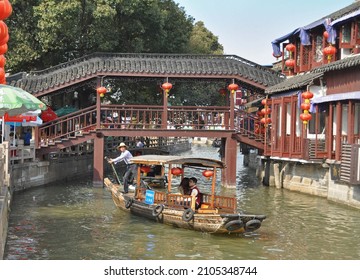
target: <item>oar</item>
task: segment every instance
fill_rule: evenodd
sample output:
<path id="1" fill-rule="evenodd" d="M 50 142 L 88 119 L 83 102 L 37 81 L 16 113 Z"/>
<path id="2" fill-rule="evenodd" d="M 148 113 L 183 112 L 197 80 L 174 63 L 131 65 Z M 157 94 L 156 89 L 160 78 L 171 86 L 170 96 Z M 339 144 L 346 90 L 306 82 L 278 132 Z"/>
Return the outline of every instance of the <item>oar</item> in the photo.
<path id="1" fill-rule="evenodd" d="M 105 161 L 106 159 L 111 166 L 113 170 L 115 176 L 118 183 L 119 184 L 121 185 L 121 182 L 119 178 L 113 163 L 109 163 L 109 158 L 105 156 Z"/>

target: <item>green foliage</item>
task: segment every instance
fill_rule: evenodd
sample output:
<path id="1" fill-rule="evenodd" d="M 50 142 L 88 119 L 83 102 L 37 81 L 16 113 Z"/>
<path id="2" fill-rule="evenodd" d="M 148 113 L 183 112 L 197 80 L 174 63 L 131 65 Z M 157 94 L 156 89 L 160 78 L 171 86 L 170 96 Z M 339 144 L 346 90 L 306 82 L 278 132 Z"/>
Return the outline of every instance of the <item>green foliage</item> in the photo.
<path id="1" fill-rule="evenodd" d="M 38 0 L 12 0 L 13 13 L 6 22 L 10 33 L 9 49 L 6 55 L 7 59 L 6 70 L 12 73 L 45 69 L 95 52 L 140 53 L 185 53 L 208 54 L 222 54 L 223 48 L 218 42 L 216 37 L 200 21 L 194 25 L 194 18 L 186 14 L 185 10 L 172 0 Z M 120 83 L 116 91 L 122 95 L 113 102 L 133 104 L 148 102 L 152 104 L 161 104 L 158 97 L 154 98 L 154 94 L 159 94 L 152 84 L 143 83 L 139 85 L 130 85 L 126 88 L 119 89 Z M 179 105 L 189 103 L 189 98 L 182 97 L 180 93 L 170 101 Z M 201 93 L 203 89 L 194 87 L 190 91 Z M 142 102 L 138 100 L 137 95 L 140 90 L 143 96 Z M 202 103 L 198 100 L 191 100 L 197 104 Z M 201 100 L 211 101 L 204 96 Z"/>
<path id="2" fill-rule="evenodd" d="M 223 54 L 223 48 L 221 44 L 219 44 L 218 39 L 215 35 L 207 29 L 202 21 L 198 21 L 194 26 L 190 39 L 190 48 L 192 51 L 192 53 L 203 54 Z"/>

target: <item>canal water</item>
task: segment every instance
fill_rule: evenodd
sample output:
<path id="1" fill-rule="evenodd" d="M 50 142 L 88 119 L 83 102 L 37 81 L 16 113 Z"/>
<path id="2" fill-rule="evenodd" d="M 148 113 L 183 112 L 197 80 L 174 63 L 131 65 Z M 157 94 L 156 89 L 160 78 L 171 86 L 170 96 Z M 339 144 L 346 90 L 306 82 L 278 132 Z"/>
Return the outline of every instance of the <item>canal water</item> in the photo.
<path id="1" fill-rule="evenodd" d="M 90 177 L 79 182 L 57 184 L 47 187 L 42 187 L 15 194 L 10 216 L 10 222 L 4 258 L 10 260 L 24 259 L 77 260 L 104 260 L 119 259 L 142 260 L 218 260 L 238 259 L 259 260 L 360 260 L 360 248 L 357 243 L 360 238 L 360 211 L 349 207 L 327 201 L 326 199 L 263 186 L 251 169 L 242 166 L 242 156 L 239 154 L 237 171 L 238 185 L 236 189 L 221 189 L 217 191 L 224 194 L 237 194 L 239 210 L 251 213 L 266 214 L 267 218 L 258 231 L 243 235 L 214 235 L 175 228 L 150 221 L 119 210 L 114 205 L 110 195 L 105 189 L 92 187 Z M 183 154 L 194 156 L 218 158 L 217 149 L 210 146 L 193 145 L 192 150 Z"/>

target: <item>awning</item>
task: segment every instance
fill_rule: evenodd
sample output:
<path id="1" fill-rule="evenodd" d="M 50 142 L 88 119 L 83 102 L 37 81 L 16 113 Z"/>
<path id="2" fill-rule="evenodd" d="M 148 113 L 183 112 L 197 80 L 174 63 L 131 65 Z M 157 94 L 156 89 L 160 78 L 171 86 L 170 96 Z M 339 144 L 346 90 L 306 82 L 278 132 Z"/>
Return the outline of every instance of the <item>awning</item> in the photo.
<path id="1" fill-rule="evenodd" d="M 337 34 L 335 28 L 332 27 L 334 23 L 331 23 L 331 19 L 329 18 L 327 19 L 323 18 L 321 19 L 316 21 L 312 23 L 302 27 L 300 27 L 289 33 L 288 34 L 281 37 L 272 41 L 273 52 L 274 56 L 279 56 L 281 55 L 280 44 L 281 43 L 289 39 L 293 36 L 299 34 L 301 44 L 304 45 L 309 45 L 311 44 L 309 31 L 313 29 L 322 25 L 324 25 L 324 26 L 327 31 L 329 35 L 328 39 L 327 40 L 328 42 L 334 44 L 336 39 Z"/>
<path id="2" fill-rule="evenodd" d="M 76 111 L 77 111 L 79 110 L 75 108 L 70 106 L 66 106 L 64 107 L 63 107 L 55 111 L 55 114 L 59 117 L 72 113 Z"/>
<path id="3" fill-rule="evenodd" d="M 310 113 L 314 113 L 316 112 L 315 105 L 323 103 L 336 101 L 347 100 L 360 100 L 360 91 L 355 91 L 357 92 L 352 92 L 336 94 L 329 95 L 320 97 L 316 97 L 312 99 L 311 98 L 311 102 Z"/>
<path id="4" fill-rule="evenodd" d="M 316 104 L 328 102 L 344 100 L 356 99 L 360 99 L 360 91 L 355 91 L 357 92 L 352 92 L 337 94 L 333 94 L 321 97 L 319 97 L 311 99 L 311 103 Z"/>

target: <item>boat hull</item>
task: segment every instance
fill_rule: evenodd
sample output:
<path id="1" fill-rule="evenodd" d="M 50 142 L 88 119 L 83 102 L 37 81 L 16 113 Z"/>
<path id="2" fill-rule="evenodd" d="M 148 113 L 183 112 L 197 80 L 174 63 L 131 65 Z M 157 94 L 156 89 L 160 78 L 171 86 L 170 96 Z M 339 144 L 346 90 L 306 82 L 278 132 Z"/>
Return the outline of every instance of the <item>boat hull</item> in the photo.
<path id="1" fill-rule="evenodd" d="M 118 208 L 136 215 L 141 216 L 154 221 L 176 227 L 204 232 L 219 234 L 224 233 L 241 233 L 253 231 L 257 229 L 261 226 L 261 222 L 266 218 L 264 215 L 254 215 L 225 213 L 195 213 L 190 209 L 174 209 L 161 204 L 155 205 L 150 205 L 135 199 L 133 193 L 124 194 L 119 191 L 119 185 L 113 184 L 107 177 L 104 182 L 106 187 L 111 193 L 113 201 Z"/>

